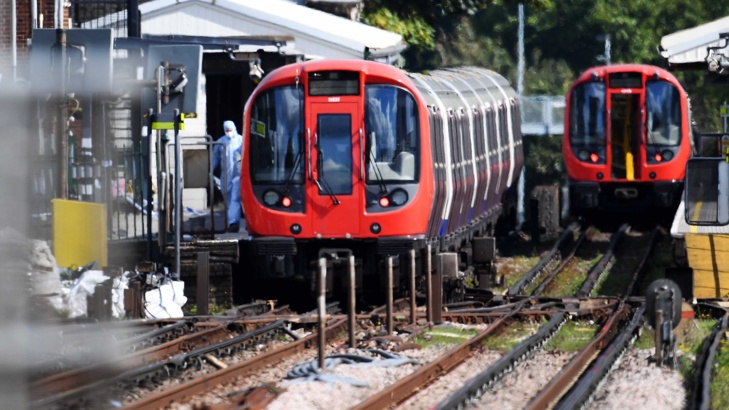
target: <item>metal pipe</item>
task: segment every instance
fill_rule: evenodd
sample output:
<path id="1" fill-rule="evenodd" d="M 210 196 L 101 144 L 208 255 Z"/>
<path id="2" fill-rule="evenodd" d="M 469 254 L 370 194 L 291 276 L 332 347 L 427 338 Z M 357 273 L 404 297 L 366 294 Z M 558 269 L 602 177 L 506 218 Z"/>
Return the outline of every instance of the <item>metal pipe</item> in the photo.
<path id="1" fill-rule="evenodd" d="M 416 324 L 416 269 L 415 250 L 411 248 L 410 253 L 410 320 L 412 324 Z"/>
<path id="2" fill-rule="evenodd" d="M 433 309 L 432 298 L 432 261 L 431 246 L 429 243 L 426 247 L 426 262 L 425 266 L 426 284 L 427 289 L 426 290 L 426 315 L 428 323 L 432 322 L 433 318 L 432 307 Z"/>
<path id="3" fill-rule="evenodd" d="M 354 255 L 350 255 L 349 258 L 349 327 L 349 343 L 351 348 L 355 348 L 355 322 L 356 316 L 355 281 L 355 260 Z"/>
<path id="4" fill-rule="evenodd" d="M 386 322 L 388 335 L 391 335 L 393 332 L 393 269 L 393 257 L 388 255 L 387 260 L 387 315 Z"/>
<path id="5" fill-rule="evenodd" d="M 174 157 L 175 165 L 175 222 L 175 269 L 177 275 L 181 275 L 180 247 L 182 226 L 182 206 L 181 202 L 182 196 L 181 159 L 181 148 L 179 132 L 180 126 L 180 109 L 175 109 L 174 127 L 175 149 Z"/>
<path id="6" fill-rule="evenodd" d="M 11 0 L 11 43 L 12 63 L 13 69 L 12 80 L 14 84 L 17 78 L 17 13 L 16 0 Z"/>
<path id="7" fill-rule="evenodd" d="M 68 164 L 69 160 L 67 127 L 66 94 L 66 79 L 67 75 L 66 54 L 67 37 L 64 29 L 58 28 L 56 31 L 56 44 L 60 51 L 58 60 L 58 64 L 60 76 L 60 82 L 59 99 L 56 129 L 59 145 L 60 143 L 59 151 L 61 167 L 60 172 L 60 199 L 68 199 Z"/>
<path id="8" fill-rule="evenodd" d="M 38 28 L 38 21 L 37 4 L 37 0 L 31 0 L 31 23 L 32 21 L 31 28 L 33 29 Z"/>
<path id="9" fill-rule="evenodd" d="M 322 257 L 319 260 L 318 297 L 318 318 L 319 324 L 318 328 L 319 368 L 323 369 L 325 365 L 326 319 L 326 258 Z"/>
<path id="10" fill-rule="evenodd" d="M 663 313 L 664 313 L 662 309 L 657 309 L 655 312 L 655 321 L 654 325 L 655 335 L 655 358 L 657 366 L 662 366 L 663 360 L 662 354 L 663 342 L 662 331 Z"/>

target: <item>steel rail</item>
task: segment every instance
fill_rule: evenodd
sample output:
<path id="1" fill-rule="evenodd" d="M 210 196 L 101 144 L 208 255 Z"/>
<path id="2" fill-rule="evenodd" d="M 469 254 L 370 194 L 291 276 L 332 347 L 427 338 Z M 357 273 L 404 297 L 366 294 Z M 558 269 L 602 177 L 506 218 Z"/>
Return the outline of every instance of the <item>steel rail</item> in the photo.
<path id="1" fill-rule="evenodd" d="M 32 408 L 45 408 L 50 405 L 66 402 L 70 400 L 78 400 L 92 394 L 101 394 L 104 389 L 112 385 L 118 385 L 131 380 L 153 380 L 159 374 L 170 376 L 174 367 L 186 369 L 194 359 L 218 351 L 229 351 L 241 344 L 282 328 L 285 322 L 279 321 L 262 328 L 242 334 L 233 338 L 227 338 L 216 343 L 205 346 L 183 353 L 177 354 L 165 360 L 134 367 L 114 376 L 94 380 L 86 384 L 76 385 L 72 388 L 44 398 L 33 401 Z"/>
<path id="2" fill-rule="evenodd" d="M 585 280 L 576 294 L 577 297 L 588 297 L 601 277 L 607 270 L 613 261 L 616 247 L 626 232 L 630 231 L 630 226 L 627 224 L 622 224 L 619 228 L 612 236 L 607 250 L 600 260 L 590 270 Z"/>
<path id="3" fill-rule="evenodd" d="M 296 353 L 301 352 L 316 344 L 318 335 L 314 333 L 297 341 L 285 345 L 240 363 L 217 371 L 209 375 L 179 385 L 148 397 L 124 407 L 124 409 L 143 409 L 154 410 L 166 407 L 173 403 L 215 388 L 232 380 L 237 377 L 248 375 L 270 364 L 276 363 Z M 331 340 L 337 337 L 346 326 L 348 320 L 342 319 L 327 327 L 326 336 L 327 340 Z"/>
<path id="4" fill-rule="evenodd" d="M 560 261 L 564 259 L 562 255 L 562 248 L 571 244 L 574 240 L 574 234 L 580 228 L 581 224 L 577 222 L 572 222 L 560 236 L 547 255 L 544 257 L 521 278 L 518 282 L 508 289 L 507 295 L 512 297 L 522 294 L 526 287 L 540 276 L 548 267 L 554 261 Z"/>
<path id="5" fill-rule="evenodd" d="M 711 378 L 715 360 L 719 345 L 727 330 L 729 315 L 724 315 L 718 322 L 710 334 L 704 342 L 694 364 L 694 381 L 691 396 L 690 408 L 700 410 L 707 410 L 711 408 Z"/>
<path id="6" fill-rule="evenodd" d="M 617 336 L 620 323 L 630 314 L 630 308 L 624 304 L 621 304 L 600 331 L 596 337 L 575 356 L 570 361 L 527 405 L 526 409 L 545 409 L 552 408 L 565 393 L 570 389 L 584 369 L 599 355 L 600 351 L 612 341 Z"/>
<path id="7" fill-rule="evenodd" d="M 429 383 L 448 372 L 467 358 L 474 351 L 482 348 L 484 339 L 490 336 L 507 323 L 508 320 L 517 314 L 526 301 L 516 306 L 511 312 L 505 313 L 489 327 L 472 338 L 460 344 L 442 355 L 437 359 L 425 365 L 409 375 L 354 406 L 351 410 L 377 410 L 387 408 L 409 397 L 416 389 Z"/>
<path id="8" fill-rule="evenodd" d="M 520 343 L 482 372 L 473 377 L 468 381 L 457 391 L 438 404 L 435 409 L 440 410 L 464 408 L 471 400 L 477 399 L 495 383 L 513 370 L 515 366 L 532 356 L 537 349 L 543 347 L 559 330 L 568 319 L 568 314 L 564 312 L 556 312 L 548 323 L 540 327 L 537 332 Z"/>
<path id="9" fill-rule="evenodd" d="M 617 336 L 603 352 L 599 356 L 568 393 L 565 397 L 560 400 L 556 407 L 558 410 L 569 410 L 579 408 L 588 401 L 591 395 L 594 394 L 599 384 L 608 374 L 612 367 L 622 356 L 638 336 L 644 318 L 645 308 L 645 303 L 636 309 L 630 322 Z"/>
<path id="10" fill-rule="evenodd" d="M 551 272 L 531 293 L 532 297 L 541 295 L 558 274 L 561 272 L 574 256 L 588 235 L 592 231 L 592 227 L 589 227 L 581 232 L 578 238 L 570 249 L 568 254 L 563 257 L 559 265 L 551 271 Z"/>

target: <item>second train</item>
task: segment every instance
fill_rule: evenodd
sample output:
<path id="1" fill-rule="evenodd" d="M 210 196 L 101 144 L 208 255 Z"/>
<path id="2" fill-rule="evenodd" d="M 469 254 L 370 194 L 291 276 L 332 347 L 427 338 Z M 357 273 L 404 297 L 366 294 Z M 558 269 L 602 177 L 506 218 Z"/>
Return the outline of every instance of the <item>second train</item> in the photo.
<path id="1" fill-rule="evenodd" d="M 666 210 L 669 215 L 676 209 L 682 193 L 686 161 L 695 153 L 691 132 L 690 103 L 686 92 L 676 78 L 666 70 L 655 66 L 635 64 L 617 64 L 591 68 L 582 73 L 572 86 L 566 98 L 565 132 L 562 150 L 567 172 L 571 213 L 578 215 L 604 211 Z"/>

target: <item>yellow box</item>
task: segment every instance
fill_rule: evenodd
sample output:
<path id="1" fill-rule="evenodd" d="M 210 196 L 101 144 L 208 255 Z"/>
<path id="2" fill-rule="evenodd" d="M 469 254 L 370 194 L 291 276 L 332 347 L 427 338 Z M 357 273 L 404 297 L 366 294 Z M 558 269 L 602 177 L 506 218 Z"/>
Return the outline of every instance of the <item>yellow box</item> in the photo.
<path id="1" fill-rule="evenodd" d="M 52 199 L 53 211 L 53 252 L 58 265 L 63 267 L 82 266 L 88 264 L 93 261 L 97 261 L 99 268 L 106 266 L 108 258 L 106 215 L 106 206 L 102 204 L 59 199 Z"/>

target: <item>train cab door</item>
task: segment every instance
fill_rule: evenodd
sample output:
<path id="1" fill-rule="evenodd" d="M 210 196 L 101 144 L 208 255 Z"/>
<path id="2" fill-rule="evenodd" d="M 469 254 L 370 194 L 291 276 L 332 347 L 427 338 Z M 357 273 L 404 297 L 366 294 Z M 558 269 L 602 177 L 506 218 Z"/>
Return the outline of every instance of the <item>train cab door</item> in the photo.
<path id="1" fill-rule="evenodd" d="M 309 116 L 312 137 L 308 148 L 312 157 L 310 184 L 308 190 L 311 198 L 313 217 L 312 226 L 315 234 L 320 234 L 324 237 L 345 237 L 349 234 L 353 236 L 359 234 L 360 219 L 364 206 L 361 172 L 361 155 L 354 154 L 361 152 L 360 141 L 360 133 L 362 118 L 358 103 L 332 102 L 330 103 L 314 103 L 310 105 Z"/>
<path id="2" fill-rule="evenodd" d="M 627 88 L 622 88 L 610 93 L 610 126 L 611 162 L 611 179 L 632 181 L 640 177 L 642 153 L 640 149 L 642 145 L 641 120 L 641 91 Z"/>

